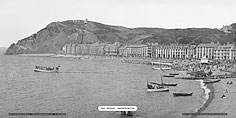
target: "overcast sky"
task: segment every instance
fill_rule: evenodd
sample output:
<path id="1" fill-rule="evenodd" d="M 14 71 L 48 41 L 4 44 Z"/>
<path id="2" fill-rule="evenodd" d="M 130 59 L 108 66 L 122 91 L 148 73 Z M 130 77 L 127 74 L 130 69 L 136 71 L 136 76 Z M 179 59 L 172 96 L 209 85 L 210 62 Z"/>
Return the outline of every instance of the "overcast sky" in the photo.
<path id="1" fill-rule="evenodd" d="M 220 28 L 224 25 L 229 25 L 236 22 L 236 4 L 235 0 L 0 0 L 0 47 L 8 47 L 11 43 L 15 43 L 19 40 L 29 36 L 43 28 L 51 22 L 69 20 L 83 20 L 87 18 L 89 20 L 111 25 L 118 25 L 132 28 L 137 27 L 147 27 L 170 28 Z"/>

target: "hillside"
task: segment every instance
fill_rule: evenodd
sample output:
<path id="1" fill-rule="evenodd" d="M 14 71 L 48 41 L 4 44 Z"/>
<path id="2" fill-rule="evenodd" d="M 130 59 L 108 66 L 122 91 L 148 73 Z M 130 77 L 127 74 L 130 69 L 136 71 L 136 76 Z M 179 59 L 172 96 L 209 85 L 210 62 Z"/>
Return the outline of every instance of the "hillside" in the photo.
<path id="1" fill-rule="evenodd" d="M 23 39 L 19 40 L 16 44 L 14 43 L 8 48 L 5 54 L 9 55 L 13 54 L 38 53 L 54 53 L 60 51 L 63 46 L 67 43 L 85 43 L 106 42 L 110 43 L 119 42 L 125 44 L 137 44 L 154 43 L 158 42 L 160 44 L 165 44 L 176 43 L 187 44 L 191 42 L 194 43 L 217 42 L 217 41 L 221 43 L 232 42 L 234 41 L 232 33 L 226 33 L 218 29 L 200 28 L 175 29 L 151 28 L 128 28 L 120 26 L 115 26 L 107 25 L 95 22 L 89 21 L 88 22 L 86 27 L 84 27 L 84 21 L 80 20 L 69 20 L 61 22 L 53 22 L 49 24 L 44 28 L 32 35 Z M 83 42 L 81 40 L 83 36 Z"/>
<path id="2" fill-rule="evenodd" d="M 7 48 L 8 47 L 0 47 L 0 55 L 3 55 L 5 52 Z"/>

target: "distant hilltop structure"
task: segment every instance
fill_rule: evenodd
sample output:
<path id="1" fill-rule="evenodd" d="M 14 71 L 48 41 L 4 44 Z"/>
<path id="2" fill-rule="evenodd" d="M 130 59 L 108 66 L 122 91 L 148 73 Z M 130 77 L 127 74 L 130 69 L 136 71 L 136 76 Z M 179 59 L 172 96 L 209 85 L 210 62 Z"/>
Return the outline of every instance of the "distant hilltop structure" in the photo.
<path id="1" fill-rule="evenodd" d="M 116 42 L 127 45 L 139 45 L 155 43 L 162 44 L 196 44 L 203 43 L 218 42 L 222 44 L 229 42 L 236 42 L 235 33 L 234 29 L 236 29 L 235 24 L 229 26 L 225 26 L 219 30 L 220 29 L 200 28 L 174 29 L 154 28 L 129 28 L 121 26 L 116 26 L 108 25 L 92 21 L 86 20 L 70 20 L 59 22 L 55 22 L 49 23 L 46 27 L 31 35 L 25 38 L 20 40 L 16 43 L 12 43 L 8 49 L 7 49 L 5 54 L 10 55 L 15 54 L 46 53 L 55 53 L 62 50 L 63 46 L 66 44 L 85 44 L 104 43 L 113 44 Z"/>
<path id="2" fill-rule="evenodd" d="M 236 23 L 229 25 L 224 25 L 220 30 L 226 33 L 232 33 L 233 35 L 234 42 L 236 42 Z"/>
<path id="3" fill-rule="evenodd" d="M 224 25 L 220 30 L 226 33 L 231 33 L 232 30 L 232 26 L 228 25 Z"/>

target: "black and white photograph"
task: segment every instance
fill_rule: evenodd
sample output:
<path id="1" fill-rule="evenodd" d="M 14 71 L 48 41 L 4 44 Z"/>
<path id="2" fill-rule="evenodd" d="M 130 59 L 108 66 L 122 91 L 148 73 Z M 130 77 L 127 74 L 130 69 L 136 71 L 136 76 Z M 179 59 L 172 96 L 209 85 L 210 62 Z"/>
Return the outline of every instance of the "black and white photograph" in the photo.
<path id="1" fill-rule="evenodd" d="M 231 0 L 0 0 L 0 118 L 7 118 L 236 118 L 236 14 L 236 0 Z"/>

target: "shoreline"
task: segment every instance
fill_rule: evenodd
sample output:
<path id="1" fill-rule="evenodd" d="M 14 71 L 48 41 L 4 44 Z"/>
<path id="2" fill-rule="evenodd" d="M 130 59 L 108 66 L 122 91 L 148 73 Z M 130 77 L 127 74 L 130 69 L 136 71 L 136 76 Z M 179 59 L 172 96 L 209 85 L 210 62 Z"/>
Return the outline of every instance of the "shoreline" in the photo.
<path id="1" fill-rule="evenodd" d="M 15 56 L 19 56 L 32 57 L 51 57 L 57 55 L 55 54 L 50 53 L 46 53 L 44 54 L 18 54 Z"/>
<path id="2" fill-rule="evenodd" d="M 222 91 L 219 90 L 219 87 L 220 87 L 228 81 L 228 77 L 226 81 L 226 79 L 222 79 L 224 80 L 220 82 L 220 85 L 216 84 L 205 84 L 204 85 L 203 80 L 195 80 L 200 82 L 200 88 L 204 90 L 200 96 L 200 97 L 204 99 L 204 102 L 200 104 L 202 105 L 197 107 L 199 107 L 200 108 L 195 108 L 194 112 L 193 110 L 193 115 L 188 115 L 188 117 L 192 118 L 201 117 L 201 115 L 196 115 L 198 114 L 205 113 L 203 112 L 214 113 L 215 111 L 213 110 L 216 110 L 216 114 L 217 113 L 219 113 L 217 107 L 215 107 L 216 109 L 214 109 L 214 107 L 216 102 L 214 101 L 224 100 L 219 97 L 220 96 L 218 95 L 222 93 L 223 89 Z M 111 59 L 117 61 L 121 61 L 125 59 L 135 60 L 152 60 L 151 58 L 146 59 L 132 58 L 121 57 L 109 56 L 103 56 L 95 55 L 97 56 L 91 55 L 74 55 L 52 54 L 20 54 L 16 56 L 20 56 L 37 57 L 46 57 L 61 58 L 65 58 L 84 59 L 105 59 L 103 60 Z M 221 70 L 213 72 L 216 74 L 219 74 L 226 73 L 227 71 L 219 71 Z M 233 111 L 232 113 L 232 108 L 227 108 L 226 111 L 231 112 L 231 114 L 235 115 Z M 229 92 L 231 90 L 227 87 L 229 85 L 225 85 L 226 87 L 223 88 L 228 88 Z M 235 81 L 233 85 L 234 87 L 236 82 Z M 231 96 L 227 94 L 227 98 L 229 96 Z M 228 73 L 232 73 L 234 72 L 229 72 L 229 70 Z M 159 60 L 163 60 L 161 59 L 157 59 Z M 157 60 L 153 60 L 153 61 L 157 61 Z M 186 71 L 182 71 L 185 72 L 186 74 Z M 179 71 L 177 72 L 182 72 L 180 71 Z M 236 80 L 235 78 L 232 79 L 234 79 Z"/>
<path id="3" fill-rule="evenodd" d="M 200 96 L 203 97 L 205 100 L 206 101 L 202 104 L 204 105 L 209 98 L 209 94 L 211 91 L 203 82 L 205 81 L 202 80 L 196 80 L 200 82 L 200 88 L 201 88 L 204 90 L 203 95 Z"/>
<path id="4" fill-rule="evenodd" d="M 200 114 L 201 113 L 208 107 L 215 97 L 213 84 L 211 83 L 212 84 L 207 84 L 204 88 L 203 86 L 204 91 L 204 95 L 205 93 L 208 99 L 206 100 L 202 106 L 203 107 L 201 107 L 198 109 L 197 110 L 194 114 Z M 199 115 L 192 115 L 188 118 L 195 118 Z M 207 93 L 209 94 L 206 94 Z"/>
<path id="5" fill-rule="evenodd" d="M 234 78 L 230 78 L 227 80 L 225 79 L 218 83 L 213 84 L 215 92 L 214 91 L 215 98 L 211 103 L 202 113 L 225 113 L 228 115 L 221 115 L 215 116 L 217 115 L 211 115 L 205 116 L 203 117 L 206 118 L 220 118 L 224 117 L 231 118 L 236 118 L 236 112 L 235 114 L 236 104 L 236 87 L 235 82 L 236 84 L 236 79 Z M 226 83 L 230 81 L 233 81 L 233 84 L 228 84 Z M 222 98 L 223 95 L 225 95 L 225 98 Z M 225 91 L 227 88 L 227 92 Z M 199 117 L 200 118 L 200 115 Z M 202 118 L 203 116 L 201 117 Z"/>

